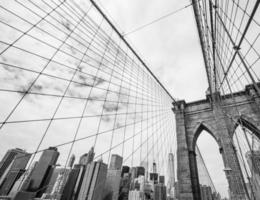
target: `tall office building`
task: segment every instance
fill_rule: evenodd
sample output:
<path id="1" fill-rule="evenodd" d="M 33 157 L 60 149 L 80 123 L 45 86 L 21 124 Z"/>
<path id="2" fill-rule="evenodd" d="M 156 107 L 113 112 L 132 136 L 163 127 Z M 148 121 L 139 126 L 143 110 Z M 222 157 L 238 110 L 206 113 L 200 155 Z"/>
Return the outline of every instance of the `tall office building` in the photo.
<path id="1" fill-rule="evenodd" d="M 137 178 L 137 171 L 136 167 L 131 167 L 130 172 L 132 181 L 133 180 L 136 178 Z"/>
<path id="2" fill-rule="evenodd" d="M 109 169 L 117 170 L 121 170 L 123 159 L 122 157 L 116 154 L 112 154 L 110 164 Z"/>
<path id="3" fill-rule="evenodd" d="M 159 183 L 163 184 L 164 186 L 165 182 L 165 176 L 159 176 Z"/>
<path id="4" fill-rule="evenodd" d="M 123 177 L 122 178 L 120 183 L 119 196 L 118 200 L 128 200 L 129 191 L 130 187 L 131 180 L 130 173 L 124 173 Z"/>
<path id="5" fill-rule="evenodd" d="M 131 167 L 130 172 L 130 179 L 131 183 L 130 184 L 130 190 L 134 190 L 135 184 L 134 186 L 134 181 L 136 177 L 137 179 L 137 171 L 136 167 Z"/>
<path id="6" fill-rule="evenodd" d="M 30 168 L 25 171 L 21 177 L 17 180 L 12 188 L 12 189 L 9 194 L 9 196 L 14 197 L 17 193 L 19 191 L 24 189 L 22 188 L 27 188 L 29 183 L 29 177 L 30 177 L 32 172 L 38 163 L 38 161 L 35 161 L 30 167 Z"/>
<path id="7" fill-rule="evenodd" d="M 135 181 L 139 178 L 137 177 L 144 177 L 145 175 L 145 168 L 140 166 L 136 167 L 132 167 L 131 170 L 131 179 L 130 190 L 140 189 L 140 185 L 138 181 Z"/>
<path id="8" fill-rule="evenodd" d="M 59 174 L 57 178 L 56 179 L 55 183 L 50 194 L 50 197 L 57 200 L 61 199 L 62 194 L 66 183 L 68 179 L 69 175 L 71 171 L 71 169 L 62 169 Z"/>
<path id="9" fill-rule="evenodd" d="M 121 178 L 121 171 L 119 170 L 108 169 L 107 173 L 106 182 L 104 190 L 104 196 L 106 200 L 117 200 L 119 195 L 120 184 Z"/>
<path id="10" fill-rule="evenodd" d="M 48 149 L 43 152 L 41 156 L 37 165 L 33 171 L 30 177 L 28 186 L 26 189 L 27 192 L 29 192 L 35 193 L 36 198 L 37 197 L 41 197 L 47 188 L 48 185 L 54 169 L 58 158 L 59 156 L 59 152 L 58 152 L 56 147 L 49 147 Z"/>
<path id="11" fill-rule="evenodd" d="M 30 160 L 31 154 L 28 153 L 23 150 L 17 149 L 16 150 L 16 154 L 13 160 L 8 168 L 8 171 L 6 171 L 5 175 L 2 176 L 2 180 L 0 188 L 0 195 L 8 195 L 15 183 L 21 176 L 25 171 L 26 165 L 27 165 L 29 160 Z"/>
<path id="12" fill-rule="evenodd" d="M 136 167 L 136 172 L 137 178 L 140 176 L 145 176 L 145 168 L 141 166 L 137 166 L 139 167 Z"/>
<path id="13" fill-rule="evenodd" d="M 147 180 L 149 176 L 149 171 L 148 173 L 149 169 L 148 166 L 149 168 L 149 166 L 147 161 L 141 161 L 140 166 L 144 167 L 145 171 L 145 176 L 146 180 Z"/>
<path id="14" fill-rule="evenodd" d="M 153 166 L 152 171 L 153 173 L 157 173 L 157 167 L 155 162 L 153 162 Z"/>
<path id="15" fill-rule="evenodd" d="M 0 185 L 2 185 L 4 181 L 5 180 L 7 175 L 11 168 L 11 166 L 14 160 L 12 160 L 12 161 L 9 165 L 5 170 L 0 179 Z"/>
<path id="16" fill-rule="evenodd" d="M 54 169 L 54 171 L 50 180 L 48 187 L 46 191 L 46 198 L 48 198 L 53 199 L 53 198 L 57 199 L 61 199 L 61 197 L 63 193 L 63 191 L 72 171 L 72 168 L 74 164 L 75 160 L 75 155 L 73 154 L 70 158 L 68 166 L 70 168 L 58 168 Z"/>
<path id="17" fill-rule="evenodd" d="M 70 157 L 69 163 L 68 167 L 69 165 L 69 168 L 72 168 L 76 158 L 74 154 Z"/>
<path id="18" fill-rule="evenodd" d="M 147 182 L 145 181 L 145 177 L 144 175 L 140 175 L 140 176 L 137 177 L 139 178 L 135 178 L 132 183 L 132 188 L 129 192 L 129 197 L 128 195 L 129 200 L 143 200 L 145 195 L 146 190 L 144 189 L 146 189 L 145 185 Z"/>
<path id="19" fill-rule="evenodd" d="M 53 171 L 52 175 L 47 188 L 45 192 L 49 194 L 52 192 L 54 186 L 57 179 L 59 175 L 62 171 L 63 170 L 65 169 L 63 168 L 55 168 Z"/>
<path id="20" fill-rule="evenodd" d="M 78 200 L 102 200 L 103 196 L 103 191 L 105 186 L 107 171 L 107 165 L 105 164 L 101 161 L 96 161 L 98 162 L 93 162 L 90 164 L 88 164 L 86 171 L 84 175 L 83 181 L 81 187 L 80 194 L 79 192 Z"/>
<path id="21" fill-rule="evenodd" d="M 78 174 L 76 182 L 74 187 L 73 194 L 74 199 L 77 199 L 80 191 L 81 187 L 85 172 L 86 168 L 86 166 L 84 165 L 79 164 L 78 167 Z"/>
<path id="22" fill-rule="evenodd" d="M 95 152 L 94 154 L 94 149 L 92 146 L 88 153 L 85 154 L 80 157 L 80 159 L 79 164 L 83 165 L 87 165 L 87 164 L 92 162 L 94 160 Z"/>
<path id="23" fill-rule="evenodd" d="M 165 200 L 167 199 L 166 190 L 166 186 L 162 184 L 156 184 L 154 187 L 154 199 L 157 200 Z"/>
<path id="24" fill-rule="evenodd" d="M 64 187 L 64 189 L 61 196 L 61 200 L 72 200 L 76 199 L 75 196 L 76 195 L 75 192 L 74 188 L 75 188 L 76 183 L 78 179 L 79 174 L 81 169 L 81 165 L 77 164 L 75 164 L 69 175 L 68 179 Z"/>
<path id="25" fill-rule="evenodd" d="M 92 146 L 88 153 L 82 155 L 79 160 L 79 172 L 76 183 L 74 189 L 73 194 L 75 199 L 77 199 L 80 191 L 83 180 L 85 173 L 87 165 L 94 161 L 95 152 L 94 154 L 94 149 Z"/>
<path id="26" fill-rule="evenodd" d="M 130 169 L 130 167 L 128 166 L 123 166 L 121 172 L 121 177 L 123 177 L 125 173 L 129 173 Z"/>
<path id="27" fill-rule="evenodd" d="M 139 190 L 142 192 L 144 192 L 145 184 L 145 176 L 144 175 L 140 175 L 139 177 L 138 175 L 137 181 L 139 185 Z"/>
<path id="28" fill-rule="evenodd" d="M 169 153 L 168 158 L 168 178 L 169 176 L 167 186 L 167 192 L 170 197 L 174 197 L 174 192 L 175 178 L 175 174 L 174 161 L 174 157 L 173 153 Z"/>
<path id="29" fill-rule="evenodd" d="M 150 177 L 149 178 L 151 179 L 149 179 L 152 183 L 157 184 L 158 182 L 158 173 L 150 173 Z"/>
<path id="30" fill-rule="evenodd" d="M 156 164 L 157 163 L 153 162 L 152 171 L 149 175 L 149 179 L 153 184 L 157 184 L 159 180 L 158 181 L 159 176 L 157 172 L 157 169 Z"/>
<path id="31" fill-rule="evenodd" d="M 140 166 L 144 167 L 146 172 L 147 170 L 148 172 L 148 162 L 146 161 L 141 161 Z"/>
<path id="32" fill-rule="evenodd" d="M 5 155 L 2 159 L 0 163 L 0 183 L 2 177 L 5 173 L 8 168 L 13 161 L 16 155 L 20 152 L 25 152 L 21 149 L 17 148 L 15 149 L 11 149 L 7 151 Z"/>
<path id="33" fill-rule="evenodd" d="M 146 181 L 144 185 L 144 193 L 146 198 L 148 199 L 152 199 L 153 198 L 154 184 L 150 182 Z"/>
<path id="34" fill-rule="evenodd" d="M 121 156 L 117 155 L 112 155 L 109 167 L 107 174 L 105 187 L 104 192 L 104 196 L 106 200 L 118 200 L 119 192 L 121 177 L 121 171 L 123 158 Z"/>

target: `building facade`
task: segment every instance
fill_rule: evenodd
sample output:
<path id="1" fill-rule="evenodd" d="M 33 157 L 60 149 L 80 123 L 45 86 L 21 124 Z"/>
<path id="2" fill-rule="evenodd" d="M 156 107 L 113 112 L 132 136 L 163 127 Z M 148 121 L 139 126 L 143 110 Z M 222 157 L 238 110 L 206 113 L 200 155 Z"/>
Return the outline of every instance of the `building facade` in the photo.
<path id="1" fill-rule="evenodd" d="M 7 175 L 3 176 L 2 177 L 2 181 L 0 187 L 0 195 L 8 195 L 10 192 L 15 183 L 22 175 L 25 171 L 25 169 L 32 155 L 23 150 L 15 149 L 16 154 L 8 169 L 5 174 Z M 12 151 L 9 150 L 10 155 Z"/>
<path id="2" fill-rule="evenodd" d="M 103 191 L 105 186 L 107 171 L 107 165 L 105 164 L 101 161 L 96 161 L 87 165 L 86 171 L 84 175 L 83 180 L 79 194 L 78 199 L 76 200 L 102 200 L 103 196 Z"/>

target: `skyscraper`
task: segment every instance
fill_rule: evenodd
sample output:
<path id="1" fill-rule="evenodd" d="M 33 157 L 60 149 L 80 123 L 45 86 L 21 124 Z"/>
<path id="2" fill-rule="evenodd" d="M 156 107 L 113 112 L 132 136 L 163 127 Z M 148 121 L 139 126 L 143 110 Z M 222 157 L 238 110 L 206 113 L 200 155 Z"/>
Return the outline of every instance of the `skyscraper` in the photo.
<path id="1" fill-rule="evenodd" d="M 70 158 L 68 166 L 70 168 L 56 168 L 53 173 L 53 174 L 49 183 L 48 189 L 46 191 L 46 198 L 54 199 L 59 200 L 57 199 L 61 199 L 65 186 L 70 176 L 71 171 L 72 173 L 72 169 L 75 159 L 75 155 L 73 154 Z M 75 185 L 74 183 L 73 188 Z"/>
<path id="2" fill-rule="evenodd" d="M 134 190 L 134 181 L 136 177 L 137 179 L 137 171 L 136 167 L 131 167 L 130 172 L 130 176 L 131 174 L 130 179 L 131 183 L 130 184 L 130 190 Z"/>
<path id="3" fill-rule="evenodd" d="M 146 181 L 144 185 L 144 193 L 146 198 L 148 199 L 152 199 L 153 195 L 154 187 L 153 183 L 152 183 L 148 181 Z"/>
<path id="4" fill-rule="evenodd" d="M 41 197 L 41 196 L 47 188 L 49 182 L 56 164 L 57 160 L 59 156 L 59 152 L 58 152 L 56 147 L 49 147 L 46 151 L 45 149 L 41 156 L 37 165 L 33 171 L 30 178 L 28 187 L 26 190 L 26 191 L 31 192 L 36 192 L 36 197 Z"/>
<path id="5" fill-rule="evenodd" d="M 137 178 L 137 171 L 136 167 L 131 167 L 130 171 L 131 177 L 132 180 L 136 178 Z"/>
<path id="6" fill-rule="evenodd" d="M 86 168 L 86 166 L 84 165 L 79 164 L 78 166 L 77 164 L 78 170 L 78 174 L 77 178 L 73 191 L 73 195 L 74 199 L 77 199 L 80 191 L 81 187 L 85 172 Z"/>
<path id="7" fill-rule="evenodd" d="M 131 181 L 130 177 L 130 173 L 124 173 L 124 174 L 122 178 L 120 183 L 119 196 L 118 200 L 128 200 L 128 198 L 130 186 Z"/>
<path id="8" fill-rule="evenodd" d="M 136 167 L 137 178 L 140 176 L 145 176 L 145 168 L 141 166 L 137 166 L 139 167 Z"/>
<path id="9" fill-rule="evenodd" d="M 71 200 L 75 199 L 75 194 L 74 190 L 79 174 L 81 169 L 81 165 L 77 164 L 75 164 L 72 170 L 69 175 L 68 179 L 64 187 L 64 189 L 61 196 L 61 200 Z"/>
<path id="10" fill-rule="evenodd" d="M 67 169 L 63 168 L 60 172 L 55 182 L 51 192 L 50 197 L 56 199 L 56 200 L 60 199 L 64 189 L 66 183 L 68 179 L 69 175 L 71 171 L 71 169 Z"/>
<path id="11" fill-rule="evenodd" d="M 121 172 L 121 177 L 123 177 L 125 173 L 129 173 L 130 169 L 130 167 L 128 166 L 123 166 Z"/>
<path id="12" fill-rule="evenodd" d="M 80 159 L 79 164 L 84 165 L 86 165 L 94 160 L 95 152 L 94 154 L 94 149 L 92 146 L 88 153 L 85 154 L 80 157 Z"/>
<path id="13" fill-rule="evenodd" d="M 157 173 L 157 167 L 155 162 L 153 162 L 153 170 L 152 168 L 153 173 Z"/>
<path id="14" fill-rule="evenodd" d="M 108 169 L 107 173 L 106 182 L 104 190 L 104 195 L 106 200 L 117 200 L 118 198 L 120 185 L 121 177 L 121 171 L 119 170 Z"/>
<path id="15" fill-rule="evenodd" d="M 84 165 L 88 164 L 87 163 L 88 157 L 88 153 L 83 154 L 81 157 L 80 155 L 79 164 Z"/>
<path id="16" fill-rule="evenodd" d="M 81 187 L 80 194 L 79 192 L 78 200 L 102 200 L 103 196 L 103 191 L 105 184 L 107 172 L 107 165 L 105 164 L 101 161 L 96 161 L 98 162 L 93 162 L 90 164 L 88 164 L 86 171 L 84 175 L 83 181 Z"/>
<path id="17" fill-rule="evenodd" d="M 77 199 L 80 191 L 81 189 L 82 182 L 84 177 L 87 165 L 91 163 L 94 159 L 94 155 L 95 155 L 93 146 L 91 148 L 88 153 L 84 154 L 80 157 L 79 164 L 79 171 L 76 183 L 74 189 L 73 194 L 75 199 Z"/>
<path id="18" fill-rule="evenodd" d="M 175 180 L 175 176 L 174 161 L 174 157 L 173 153 L 169 153 L 168 158 L 168 177 L 169 177 L 167 185 L 167 190 L 168 194 L 170 197 L 174 197 L 174 192 Z"/>
<path id="19" fill-rule="evenodd" d="M 29 177 L 30 177 L 32 172 L 38 163 L 38 161 L 35 161 L 30 167 L 30 168 L 25 171 L 21 177 L 17 180 L 12 188 L 12 189 L 9 194 L 8 196 L 15 197 L 15 195 L 16 195 L 18 191 L 23 190 L 23 187 L 26 188 L 28 187 L 29 181 Z"/>
<path id="20" fill-rule="evenodd" d="M 159 183 L 158 182 L 158 173 L 150 173 L 150 181 L 154 183 L 155 184 Z"/>
<path id="21" fill-rule="evenodd" d="M 149 172 L 148 163 L 147 161 L 141 161 L 140 166 L 144 167 L 145 171 L 145 176 L 146 180 L 147 180 L 149 176 Z"/>
<path id="22" fill-rule="evenodd" d="M 166 190 L 166 186 L 165 186 L 162 184 L 156 184 L 154 190 L 154 199 L 157 200 L 165 200 L 167 199 Z"/>
<path id="23" fill-rule="evenodd" d="M 116 154 L 112 154 L 110 164 L 109 169 L 117 170 L 121 170 L 123 159 L 122 157 Z"/>
<path id="24" fill-rule="evenodd" d="M 74 154 L 70 157 L 69 163 L 68 167 L 69 165 L 69 168 L 72 168 L 76 158 Z"/>
<path id="25" fill-rule="evenodd" d="M 123 158 L 121 156 L 117 155 L 112 155 L 109 167 L 107 174 L 105 187 L 104 192 L 104 196 L 105 196 L 107 200 L 109 199 L 112 200 L 116 200 L 118 199 L 119 191 L 121 176 L 121 171 Z"/>
<path id="26" fill-rule="evenodd" d="M 53 171 L 52 175 L 47 188 L 45 191 L 46 193 L 50 194 L 52 192 L 54 184 L 55 184 L 57 178 L 61 172 L 61 171 L 65 169 L 63 168 L 55 168 Z"/>
<path id="27" fill-rule="evenodd" d="M 163 176 L 159 176 L 159 183 L 160 183 L 164 185 L 165 183 L 165 177 Z"/>
<path id="28" fill-rule="evenodd" d="M 3 174 L 0 190 L 0 195 L 8 195 L 15 183 L 25 171 L 26 166 L 29 160 L 30 160 L 31 154 L 28 153 L 23 150 L 16 149 L 16 154 L 13 160 L 8 168 L 8 171 L 4 174 L 7 174 L 4 176 Z"/>
<path id="29" fill-rule="evenodd" d="M 21 152 L 25 152 L 21 149 L 17 148 L 16 149 L 12 149 L 8 150 L 3 158 L 0 163 L 0 183 L 2 178 L 2 177 L 6 171 L 6 170 L 10 165 L 14 159 L 17 154 L 17 153 Z"/>

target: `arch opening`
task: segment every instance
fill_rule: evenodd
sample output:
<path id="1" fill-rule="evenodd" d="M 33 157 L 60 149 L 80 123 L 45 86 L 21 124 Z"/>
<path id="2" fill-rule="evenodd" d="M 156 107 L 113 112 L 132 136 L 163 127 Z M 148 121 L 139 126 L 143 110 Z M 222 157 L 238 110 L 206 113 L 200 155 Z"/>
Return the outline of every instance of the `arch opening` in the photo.
<path id="1" fill-rule="evenodd" d="M 249 197 L 251 200 L 255 200 L 260 199 L 260 136 L 259 131 L 254 125 L 249 122 L 245 120 L 240 119 L 237 124 L 232 138 L 238 159 L 241 170 Z"/>
<path id="2" fill-rule="evenodd" d="M 200 189 L 201 195 L 201 199 L 207 199 L 207 194 L 211 190 L 212 199 L 224 198 L 229 198 L 228 189 L 228 184 L 224 170 L 224 164 L 222 156 L 220 152 L 220 147 L 217 140 L 214 136 L 209 130 L 205 129 L 201 129 L 196 138 L 194 145 L 195 150 L 196 154 L 196 159 Z"/>

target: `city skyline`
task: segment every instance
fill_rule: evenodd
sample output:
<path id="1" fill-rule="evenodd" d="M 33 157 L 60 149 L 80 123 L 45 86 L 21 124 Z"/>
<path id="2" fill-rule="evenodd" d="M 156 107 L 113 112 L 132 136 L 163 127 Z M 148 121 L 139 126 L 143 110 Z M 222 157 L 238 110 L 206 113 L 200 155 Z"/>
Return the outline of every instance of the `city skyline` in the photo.
<path id="1" fill-rule="evenodd" d="M 123 158 L 117 154 L 112 154 L 109 166 L 101 160 L 94 161 L 94 157 L 95 153 L 93 147 L 86 153 L 82 155 L 78 155 L 79 159 L 78 162 L 75 162 L 76 155 L 71 155 L 70 161 L 66 169 L 58 164 L 59 150 L 55 147 L 50 147 L 42 152 L 39 160 L 32 166 L 29 162 L 32 154 L 30 154 L 20 149 L 11 149 L 6 152 L 6 156 L 3 157 L 1 161 L 0 171 L 3 171 L 0 180 L 5 179 L 12 182 L 8 191 L 4 192 L 6 189 L 5 185 L 1 183 L 0 186 L 1 197 L 6 196 L 12 197 L 15 200 L 27 200 L 28 198 L 55 199 L 65 200 L 69 199 L 82 200 L 88 198 L 95 200 L 101 200 L 106 199 L 117 200 L 121 197 L 120 189 L 123 177 L 129 177 L 130 182 L 129 189 L 129 200 L 134 200 L 137 196 L 141 195 L 148 196 L 157 195 L 156 200 L 166 200 L 166 194 L 165 175 L 159 175 L 156 171 L 156 163 L 152 163 L 151 171 L 146 172 L 145 168 L 141 166 L 131 167 L 131 169 L 127 166 L 122 165 Z M 13 173 L 13 168 L 17 169 L 17 167 L 8 167 L 8 165 L 13 166 L 14 160 L 18 163 L 14 166 L 19 166 L 23 171 L 13 180 L 8 178 L 10 173 Z M 158 185 L 154 190 L 155 193 L 148 195 L 151 191 L 147 187 L 151 187 L 151 184 Z M 15 151 L 15 155 L 10 153 Z M 150 175 L 148 178 L 146 174 Z"/>

